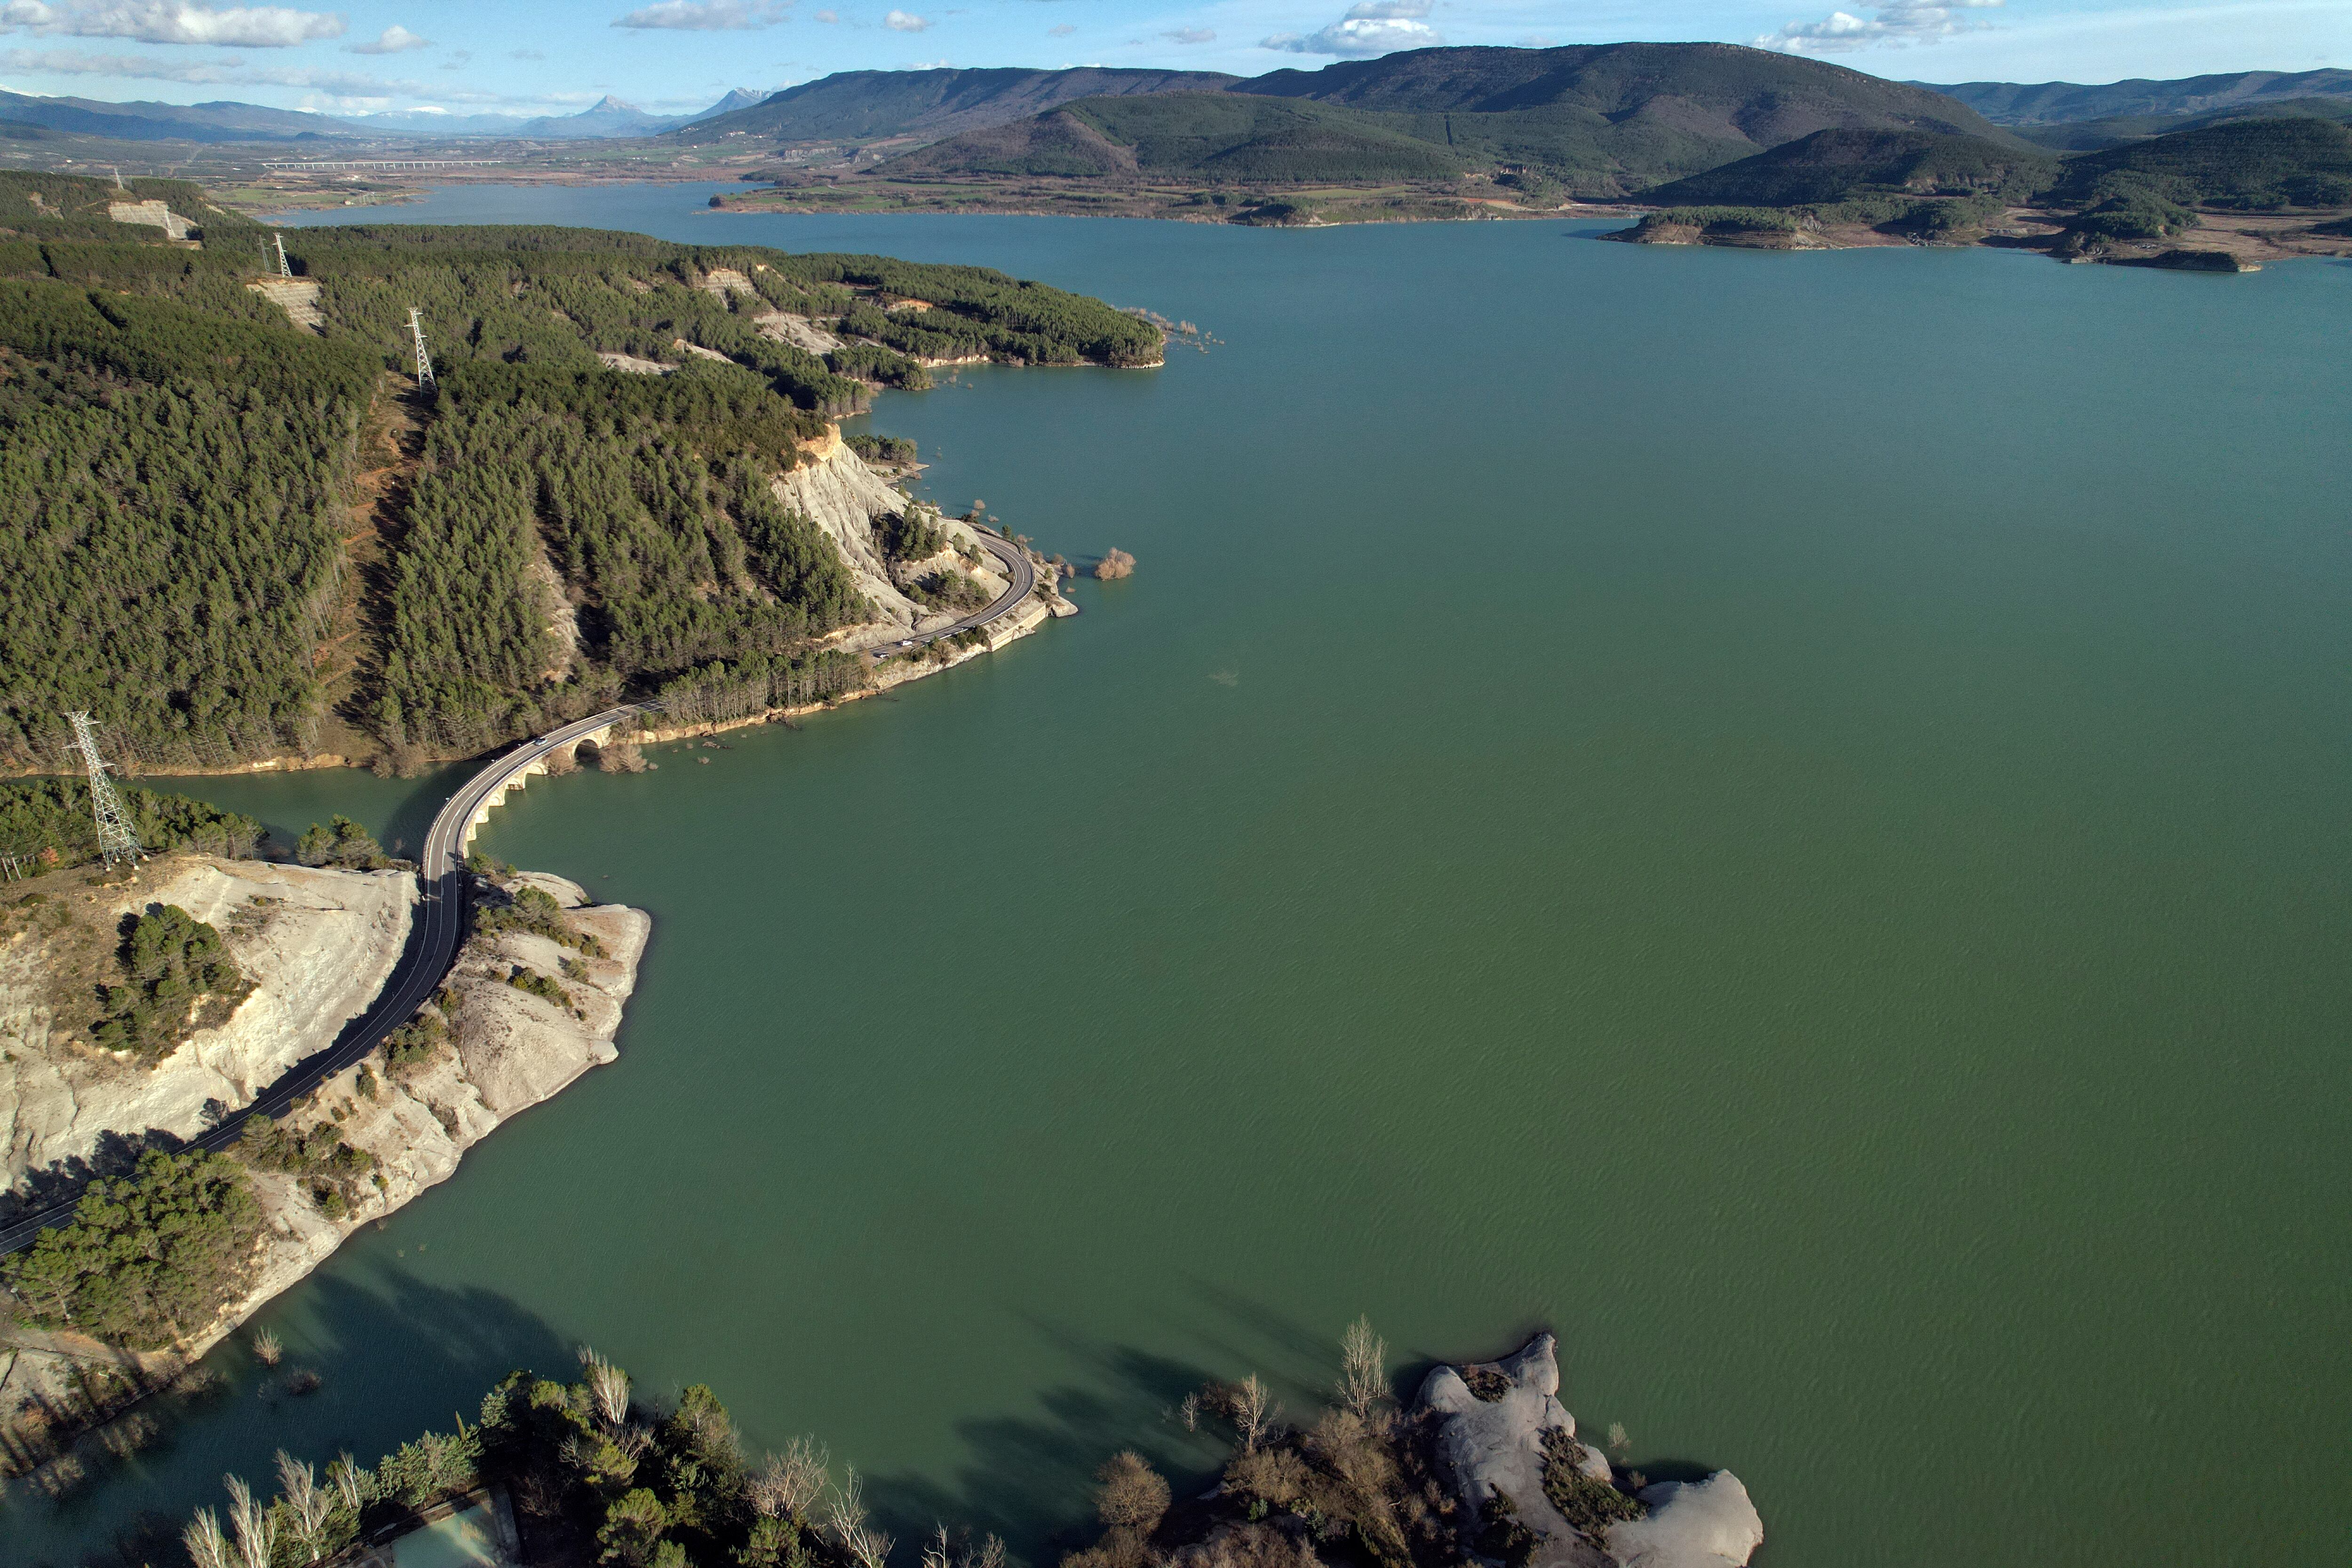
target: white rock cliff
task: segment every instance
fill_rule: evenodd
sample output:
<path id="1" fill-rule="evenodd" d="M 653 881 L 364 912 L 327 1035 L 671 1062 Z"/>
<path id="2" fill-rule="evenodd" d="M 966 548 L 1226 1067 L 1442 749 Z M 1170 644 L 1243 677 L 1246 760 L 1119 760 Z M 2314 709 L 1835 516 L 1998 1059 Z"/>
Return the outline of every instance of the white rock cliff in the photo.
<path id="1" fill-rule="evenodd" d="M 198 1033 L 152 1068 L 56 1033 L 38 983 L 39 943 L 23 941 L 0 950 L 0 1149 L 5 1149 L 5 1185 L 16 1186 L 28 1173 L 91 1155 L 106 1133 L 133 1135 L 156 1129 L 184 1139 L 204 1129 L 208 1106 L 238 1110 L 293 1063 L 331 1044 L 345 1024 L 370 1004 L 395 965 L 406 939 L 416 890 L 414 876 L 397 871 L 362 873 L 193 857 L 165 864 L 162 876 L 110 894 L 112 918 L 156 904 L 175 905 L 218 930 L 255 990 L 223 1025 Z"/>

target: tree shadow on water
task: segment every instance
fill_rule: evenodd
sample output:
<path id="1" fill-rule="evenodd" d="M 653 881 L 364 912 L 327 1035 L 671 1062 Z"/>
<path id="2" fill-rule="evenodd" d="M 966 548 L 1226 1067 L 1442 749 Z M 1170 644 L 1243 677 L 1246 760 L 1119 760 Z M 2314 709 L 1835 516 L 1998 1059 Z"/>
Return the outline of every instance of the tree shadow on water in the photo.
<path id="1" fill-rule="evenodd" d="M 281 1447 L 320 1465 L 345 1450 L 368 1466 L 426 1429 L 450 1430 L 459 1414 L 470 1424 L 488 1386 L 519 1366 L 563 1376 L 571 1369 L 574 1352 L 552 1327 L 509 1298 L 484 1289 L 442 1287 L 387 1270 L 373 1279 L 315 1275 L 207 1355 L 202 1364 L 220 1380 L 211 1393 L 165 1396 L 144 1406 L 163 1428 L 152 1446 L 116 1461 L 91 1441 L 78 1449 L 92 1471 L 89 1482 L 57 1503 L 12 1487 L 0 1503 L 1 1560 L 37 1568 L 121 1562 L 122 1534 L 142 1521 L 168 1523 L 173 1536 L 196 1508 L 224 1503 L 223 1476 L 243 1475 L 262 1493 L 275 1492 L 274 1453 Z M 250 1331 L 267 1324 L 284 1341 L 284 1359 L 275 1369 L 260 1365 L 247 1350 Z M 296 1394 L 289 1382 L 305 1369 L 322 1380 L 315 1392 Z"/>
<path id="2" fill-rule="evenodd" d="M 1184 1397 L 1210 1379 L 1209 1370 L 1129 1345 L 1104 1343 L 1059 1326 L 1039 1324 L 1052 1340 L 1093 1370 L 1092 1378 L 1047 1389 L 1037 1397 L 1035 1413 L 992 1415 L 959 1424 L 956 1433 L 971 1457 L 948 1483 L 910 1474 L 870 1478 L 869 1500 L 879 1524 L 904 1543 L 921 1540 L 938 1525 L 1003 1537 L 1014 1556 L 1032 1563 L 1049 1563 L 1096 1534 L 1091 1497 L 1095 1469 L 1120 1449 L 1134 1448 L 1181 1485 L 1214 1467 L 1217 1447 L 1212 1436 L 1185 1432 L 1174 1415 Z"/>

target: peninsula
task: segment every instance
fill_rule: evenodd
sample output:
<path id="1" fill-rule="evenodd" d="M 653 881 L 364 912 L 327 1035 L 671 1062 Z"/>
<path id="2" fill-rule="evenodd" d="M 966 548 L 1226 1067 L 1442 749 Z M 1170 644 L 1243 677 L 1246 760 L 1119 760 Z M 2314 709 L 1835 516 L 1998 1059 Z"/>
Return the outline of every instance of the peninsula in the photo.
<path id="1" fill-rule="evenodd" d="M 54 768 L 60 712 L 86 709 L 109 761 L 130 775 L 363 764 L 385 773 L 502 752 L 436 818 L 413 868 L 342 817 L 259 859 L 257 822 L 135 786 L 123 798 L 146 858 L 134 868 L 101 849 L 80 787 L 31 777 L 0 786 L 0 847 L 14 889 L 0 911 L 0 1145 L 6 1152 L 5 1286 L 20 1322 L 0 1385 L 8 1467 L 60 1493 L 83 1472 L 74 1436 L 200 1369 L 202 1354 L 367 1225 L 451 1174 L 464 1152 L 507 1119 L 609 1060 L 651 921 L 471 851 L 472 831 L 507 794 L 538 773 L 646 767 L 639 746 L 849 700 L 951 666 L 1076 611 L 1058 586 L 1074 570 L 975 509 L 954 517 L 908 493 L 912 444 L 840 435 L 880 388 L 924 389 L 932 366 L 974 363 L 1148 368 L 1162 362 L 1162 330 L 1134 313 L 986 269 L 666 243 L 594 230 L 371 228 L 304 232 L 285 247 L 190 184 L 0 173 L 0 426 L 19 459 L 0 480 L 0 560 L 18 589 L 0 609 L 0 767 L 25 776 Z"/>

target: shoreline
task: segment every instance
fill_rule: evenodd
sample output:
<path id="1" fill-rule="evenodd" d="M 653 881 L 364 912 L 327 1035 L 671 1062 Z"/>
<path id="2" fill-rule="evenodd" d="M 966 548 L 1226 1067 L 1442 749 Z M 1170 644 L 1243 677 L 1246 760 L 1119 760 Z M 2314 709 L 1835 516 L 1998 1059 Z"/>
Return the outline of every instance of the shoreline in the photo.
<path id="1" fill-rule="evenodd" d="M 590 903 L 580 885 L 549 874 L 524 871 L 512 882 L 547 891 L 604 950 L 567 975 L 576 1006 L 570 1013 L 518 988 L 496 972 L 520 963 L 541 973 L 562 967 L 554 942 L 522 931 L 474 932 L 444 978 L 435 1010 L 457 998 L 445 1037 L 422 1058 L 395 1068 L 381 1045 L 298 1100 L 281 1127 L 336 1130 L 338 1139 L 366 1155 L 370 1182 L 331 1205 L 321 1200 L 317 1174 L 269 1168 L 252 1156 L 237 1157 L 262 1226 L 246 1288 L 202 1327 L 173 1344 L 142 1352 L 68 1331 L 15 1330 L 0 1387 L 10 1406 L 0 1417 L 6 1449 L 0 1474 L 39 1479 L 50 1466 L 80 1464 L 74 1456 L 89 1441 L 158 1394 L 184 1391 L 200 1363 L 273 1301 L 302 1282 L 365 1226 L 378 1226 L 457 1172 L 465 1154 L 515 1116 L 551 1100 L 592 1069 L 618 1059 L 616 1040 L 653 931 L 651 916 L 628 905 Z M 93 1389 L 85 1368 L 112 1369 Z"/>

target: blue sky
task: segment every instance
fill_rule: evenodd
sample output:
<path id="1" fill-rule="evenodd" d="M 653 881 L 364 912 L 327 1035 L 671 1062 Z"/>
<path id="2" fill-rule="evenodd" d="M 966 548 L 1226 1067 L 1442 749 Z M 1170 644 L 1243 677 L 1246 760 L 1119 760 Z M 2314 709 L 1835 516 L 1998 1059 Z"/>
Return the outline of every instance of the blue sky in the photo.
<path id="1" fill-rule="evenodd" d="M 768 90 L 843 69 L 952 66 L 1099 64 L 1215 69 L 1247 75 L 1440 43 L 1525 45 L 1646 39 L 1727 41 L 1790 49 L 1900 79 L 2106 80 L 2261 68 L 2352 68 L 2352 0 L 373 0 L 332 9 L 173 0 L 0 0 L 0 86 L 27 93 L 188 102 L 219 99 L 344 112 L 437 106 L 456 112 L 562 112 L 610 93 L 656 113 L 700 109 L 733 86 Z"/>

